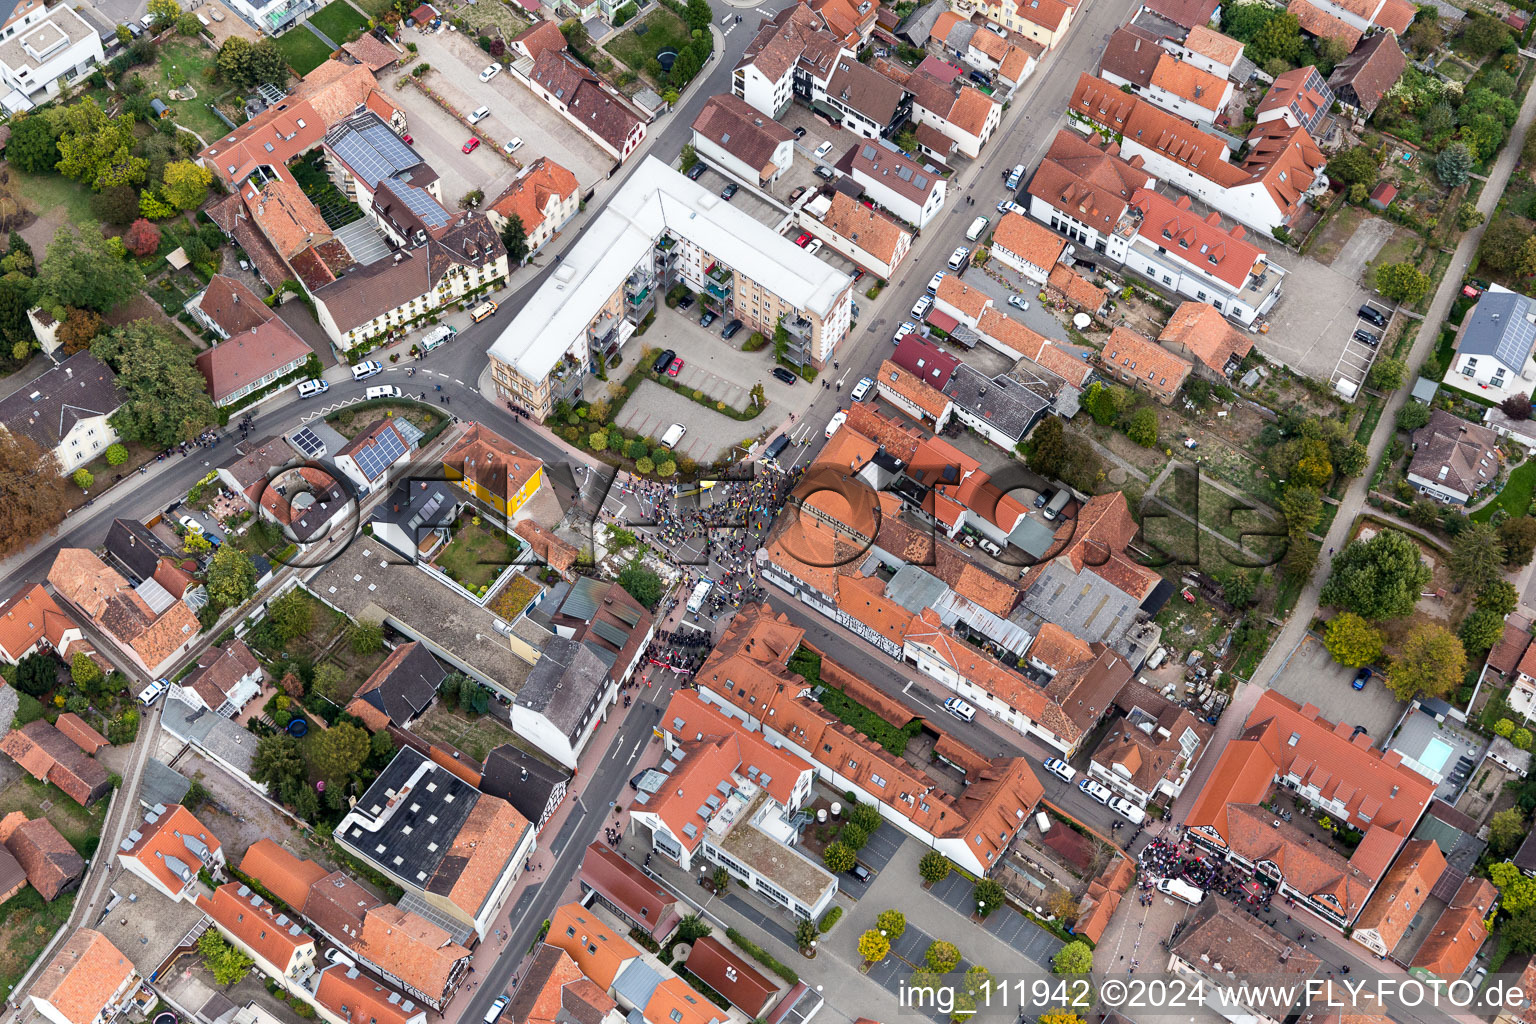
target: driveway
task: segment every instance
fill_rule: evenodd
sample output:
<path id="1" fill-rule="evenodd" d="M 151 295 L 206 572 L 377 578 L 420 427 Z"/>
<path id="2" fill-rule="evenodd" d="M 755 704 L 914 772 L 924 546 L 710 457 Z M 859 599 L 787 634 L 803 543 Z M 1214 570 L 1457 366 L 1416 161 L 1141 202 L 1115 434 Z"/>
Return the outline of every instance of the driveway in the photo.
<path id="1" fill-rule="evenodd" d="M 1377 747 L 1382 747 L 1402 714 L 1403 706 L 1385 685 L 1379 672 L 1368 683 L 1363 691 L 1355 691 L 1351 686 L 1356 670 L 1337 664 L 1317 637 L 1309 634 L 1270 684 L 1270 688 L 1301 704 L 1312 703 L 1320 709 L 1321 716 L 1335 723 L 1342 721 L 1354 726 L 1363 726 Z"/>
<path id="2" fill-rule="evenodd" d="M 433 72 L 426 76 L 428 82 L 465 115 L 482 104 L 492 107 L 493 115 L 476 126 L 485 141 L 498 147 L 516 135 L 526 143 L 515 155 L 525 166 L 543 155 L 573 172 L 584 191 L 605 178 L 614 161 L 554 110 L 517 81 L 508 71 L 501 72 L 488 83 L 481 83 L 478 76 L 492 59 L 469 38 L 458 32 L 432 34 L 412 32 L 407 37 L 418 45 L 420 58 L 432 64 Z M 506 186 L 500 183 L 494 192 L 486 185 L 487 199 L 495 197 Z M 439 110 L 429 99 L 419 96 L 419 100 Z"/>

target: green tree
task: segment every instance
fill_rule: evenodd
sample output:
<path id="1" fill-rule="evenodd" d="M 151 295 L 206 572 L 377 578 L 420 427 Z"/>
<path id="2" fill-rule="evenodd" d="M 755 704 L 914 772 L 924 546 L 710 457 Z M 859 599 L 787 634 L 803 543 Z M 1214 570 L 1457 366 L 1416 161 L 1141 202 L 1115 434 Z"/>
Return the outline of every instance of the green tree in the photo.
<path id="1" fill-rule="evenodd" d="M 1048 479 L 1060 479 L 1066 462 L 1067 451 L 1062 421 L 1055 416 L 1047 415 L 1037 424 L 1024 445 L 1027 463 L 1031 469 Z M 1097 385 L 1097 380 L 1089 389 Z"/>
<path id="2" fill-rule="evenodd" d="M 901 911 L 894 909 L 888 909 L 879 913 L 876 918 L 875 927 L 885 934 L 892 941 L 898 940 L 905 932 L 906 924 L 905 916 Z"/>
<path id="3" fill-rule="evenodd" d="M 1428 292 L 1431 280 L 1411 262 L 1403 261 L 1377 266 L 1374 271 L 1376 287 L 1384 297 L 1396 302 L 1412 305 L 1420 301 Z"/>
<path id="4" fill-rule="evenodd" d="M 1223 32 L 1245 43 L 1249 42 L 1274 18 L 1279 15 L 1279 9 L 1263 3 L 1239 4 L 1233 3 L 1222 6 L 1221 22 Z"/>
<path id="5" fill-rule="evenodd" d="M 1497 526 L 1499 538 L 1504 550 L 1505 564 L 1511 567 L 1527 566 L 1536 550 L 1536 519 L 1529 516 L 1515 516 L 1504 520 Z"/>
<path id="6" fill-rule="evenodd" d="M 506 220 L 501 230 L 501 238 L 508 254 L 509 264 L 519 265 L 525 261 L 529 253 L 529 248 L 526 230 L 520 215 L 515 214 Z"/>
<path id="7" fill-rule="evenodd" d="M 11 125 L 11 135 L 5 151 L 5 159 L 10 165 L 25 173 L 36 174 L 54 170 L 60 158 L 57 142 L 58 132 L 46 112 L 40 111 L 12 120 Z"/>
<path id="8" fill-rule="evenodd" d="M 380 621 L 362 620 L 353 624 L 349 632 L 349 644 L 355 653 L 364 655 L 376 652 L 383 648 L 383 630 Z"/>
<path id="9" fill-rule="evenodd" d="M 457 699 L 460 709 L 467 713 L 472 711 L 480 688 L 478 683 L 473 679 L 467 676 L 459 676 Z"/>
<path id="10" fill-rule="evenodd" d="M 250 557 L 233 543 L 223 543 L 215 553 L 209 565 L 205 581 L 210 604 L 220 610 L 238 606 L 255 593 L 257 571 Z"/>
<path id="11" fill-rule="evenodd" d="M 1135 412 L 1127 429 L 1127 437 L 1137 444 L 1147 448 L 1157 447 L 1158 441 L 1158 417 L 1155 409 L 1150 406 L 1144 406 Z"/>
<path id="12" fill-rule="evenodd" d="M 862 933 L 857 941 L 857 950 L 860 956 L 868 963 L 876 963 L 885 959 L 890 951 L 890 942 L 876 930 L 871 929 Z"/>
<path id="13" fill-rule="evenodd" d="M 327 729 L 319 730 L 317 735 L 310 739 L 307 749 L 311 767 L 316 774 L 327 783 L 327 789 L 344 787 L 360 771 L 371 751 L 370 737 L 366 731 L 348 722 L 340 722 Z"/>
<path id="14" fill-rule="evenodd" d="M 195 209 L 206 201 L 212 178 L 211 171 L 189 160 L 182 160 L 167 164 L 163 172 L 160 193 L 163 198 L 183 211 Z"/>
<path id="15" fill-rule="evenodd" d="M 1528 908 L 1506 920 L 1501 927 L 1500 934 L 1514 952 L 1521 954 L 1536 952 L 1536 911 Z"/>
<path id="16" fill-rule="evenodd" d="M 1434 164 L 1437 177 L 1444 184 L 1452 188 L 1465 184 L 1469 179 L 1474 162 L 1472 154 L 1464 144 L 1457 142 L 1449 145 L 1438 154 Z"/>
<path id="17" fill-rule="evenodd" d="M 143 287 L 143 276 L 136 263 L 125 260 L 109 247 L 105 239 L 93 232 L 83 234 L 67 223 L 55 234 L 37 274 L 36 283 L 39 300 L 47 307 L 79 307 L 107 313 L 129 299 Z"/>
<path id="18" fill-rule="evenodd" d="M 856 853 L 852 848 L 840 842 L 832 842 L 825 847 L 823 853 L 823 860 L 827 869 L 835 874 L 851 870 L 856 862 Z"/>
<path id="19" fill-rule="evenodd" d="M 1322 588 L 1320 599 L 1323 604 L 1354 612 L 1367 619 L 1378 620 L 1405 616 L 1411 612 L 1423 588 L 1428 585 L 1432 574 L 1421 558 L 1417 544 L 1403 533 L 1389 529 L 1381 531 L 1366 541 L 1354 540 L 1334 560 L 1331 574 Z"/>
<path id="20" fill-rule="evenodd" d="M 691 143 L 687 143 L 682 147 L 680 155 L 680 169 L 685 173 L 700 162 L 695 148 Z"/>
<path id="21" fill-rule="evenodd" d="M 1399 410 L 1396 419 L 1396 424 L 1399 429 L 1410 432 L 1426 425 L 1430 419 L 1431 411 L 1428 406 L 1416 401 L 1410 401 Z"/>
<path id="22" fill-rule="evenodd" d="M 1518 602 L 1518 593 L 1513 584 L 1506 580 L 1499 579 L 1480 589 L 1475 596 L 1475 605 L 1478 611 L 1487 610 L 1501 619 L 1514 610 Z"/>
<path id="23" fill-rule="evenodd" d="M 1247 55 L 1261 65 L 1276 61 L 1282 61 L 1289 65 L 1295 65 L 1302 52 L 1304 45 L 1297 16 L 1286 12 L 1272 17 L 1254 36 L 1247 48 Z"/>
<path id="24" fill-rule="evenodd" d="M 1452 580 L 1477 592 L 1502 578 L 1504 553 L 1495 528 L 1489 524 L 1474 522 L 1453 541 L 1448 562 L 1448 567 Z"/>
<path id="25" fill-rule="evenodd" d="M 70 503 L 69 485 L 60 473 L 56 459 L 31 438 L 17 432 L 0 430 L 0 494 L 5 497 L 0 502 L 0 556 L 9 555 L 26 546 L 61 522 Z"/>
<path id="26" fill-rule="evenodd" d="M 34 652 L 21 660 L 16 667 L 15 685 L 18 690 L 33 697 L 42 697 L 56 687 L 59 663 L 51 653 L 43 652 Z"/>
<path id="27" fill-rule="evenodd" d="M 1458 635 L 1466 651 L 1486 652 L 1499 642 L 1503 635 L 1504 625 L 1502 616 L 1486 609 L 1478 609 L 1464 619 L 1458 631 Z"/>
<path id="28" fill-rule="evenodd" d="M 290 73 L 286 59 L 271 38 L 264 38 L 252 45 L 249 57 L 249 69 L 255 85 L 261 83 L 280 86 L 286 83 Z"/>
<path id="29" fill-rule="evenodd" d="M 238 36 L 232 36 L 220 46 L 215 59 L 215 68 L 220 78 L 241 89 L 249 88 L 256 83 L 251 65 L 251 44 L 248 40 Z"/>
<path id="30" fill-rule="evenodd" d="M 269 787 L 269 791 L 285 803 L 297 806 L 300 792 L 308 789 L 308 768 L 297 741 L 283 732 L 259 739 L 253 757 L 250 774 L 252 779 Z"/>
<path id="31" fill-rule="evenodd" d="M 1282 494 L 1278 503 L 1282 514 L 1286 522 L 1288 536 L 1294 540 L 1304 538 L 1321 519 L 1322 503 L 1319 492 L 1315 489 L 1307 487 L 1288 487 Z"/>
<path id="32" fill-rule="evenodd" d="M 1387 356 L 1379 356 L 1372 365 L 1368 378 L 1369 385 L 1378 391 L 1387 392 L 1400 388 L 1406 380 L 1407 370 L 1406 363 L 1402 360 Z"/>
<path id="33" fill-rule="evenodd" d="M 813 948 L 812 944 L 818 941 L 820 934 L 816 921 L 806 918 L 802 918 L 797 921 L 795 932 L 796 946 L 803 953 L 808 953 Z"/>
<path id="34" fill-rule="evenodd" d="M 148 170 L 148 159 L 135 155 L 134 117 L 128 113 L 109 118 L 93 97 L 88 96 L 77 103 L 61 110 L 57 115 L 60 132 L 57 142 L 60 157 L 57 168 L 62 175 L 81 182 L 96 190 L 117 185 L 136 185 L 144 181 Z"/>
<path id="35" fill-rule="evenodd" d="M 1062 947 L 1053 959 L 1053 971 L 1058 974 L 1085 974 L 1091 971 L 1093 964 L 1093 953 L 1091 948 L 1082 940 L 1075 940 Z"/>
<path id="36" fill-rule="evenodd" d="M 1526 910 L 1536 907 L 1536 879 L 1526 877 L 1511 862 L 1505 861 L 1491 864 L 1488 869 L 1488 876 L 1500 893 L 1500 901 L 1503 911 L 1511 915 L 1517 915 Z"/>
<path id="37" fill-rule="evenodd" d="M 675 935 L 679 941 L 690 943 L 711 935 L 713 931 L 712 927 L 697 913 L 691 913 L 684 916 L 680 921 Z"/>
<path id="38" fill-rule="evenodd" d="M 1325 629 L 1324 646 L 1337 663 L 1354 669 L 1374 664 L 1380 659 L 1386 635 L 1355 613 L 1346 611 L 1339 613 L 1329 620 Z"/>
<path id="39" fill-rule="evenodd" d="M 1489 841 L 1496 856 L 1505 856 L 1514 851 L 1523 840 L 1527 830 L 1523 815 L 1519 808 L 1511 807 L 1494 814 L 1489 822 Z"/>
<path id="40" fill-rule="evenodd" d="M 1514 723 L 1511 719 L 1505 718 L 1500 718 L 1494 723 L 1493 730 L 1496 736 L 1507 738 L 1513 734 L 1515 727 Z"/>
<path id="41" fill-rule="evenodd" d="M 347 679 L 347 673 L 342 667 L 333 661 L 327 660 L 316 666 L 313 673 L 312 691 L 321 697 L 336 703 L 342 695 L 342 688 Z"/>
<path id="42" fill-rule="evenodd" d="M 122 444 L 115 443 L 108 446 L 105 455 L 106 460 L 110 466 L 120 466 L 127 462 L 129 456 L 127 450 Z"/>
<path id="43" fill-rule="evenodd" d="M 269 603 L 267 618 L 283 642 L 290 641 L 307 633 L 313 626 L 314 606 L 309 597 L 301 589 L 295 588 Z"/>
<path id="44" fill-rule="evenodd" d="M 925 964 L 932 971 L 939 974 L 945 974 L 951 971 L 959 964 L 961 957 L 960 949 L 952 943 L 944 940 L 935 940 L 928 948 L 925 954 Z"/>
<path id="45" fill-rule="evenodd" d="M 685 20 L 691 30 L 708 30 L 712 20 L 712 10 L 707 0 L 688 0 L 685 13 Z"/>
<path id="46" fill-rule="evenodd" d="M 1485 231 L 1479 246 L 1479 267 L 1496 272 L 1509 272 L 1515 270 L 1520 260 L 1524 244 L 1530 235 L 1520 217 L 1495 217 Z"/>
<path id="47" fill-rule="evenodd" d="M 1484 222 L 1484 216 L 1471 201 L 1464 201 L 1459 204 L 1455 215 L 1456 225 L 1462 231 L 1470 230 Z"/>
<path id="48" fill-rule="evenodd" d="M 1373 150 L 1369 146 L 1358 144 L 1344 151 L 1330 159 L 1327 167 L 1330 177 L 1335 177 L 1347 185 L 1372 183 L 1378 178 L 1380 168 Z"/>
<path id="49" fill-rule="evenodd" d="M 997 882 L 989 878 L 984 878 L 974 886 L 972 897 L 978 906 L 978 915 L 985 918 L 1004 905 L 1006 898 L 1006 893 L 1003 887 Z"/>
<path id="50" fill-rule="evenodd" d="M 868 834 L 857 825 L 850 822 L 842 827 L 838 837 L 840 841 L 855 851 L 861 850 L 867 844 Z"/>
<path id="51" fill-rule="evenodd" d="M 387 730 L 381 730 L 373 734 L 370 743 L 370 756 L 377 761 L 388 760 L 394 753 L 396 748 L 392 738 Z"/>
<path id="52" fill-rule="evenodd" d="M 636 558 L 627 564 L 618 577 L 618 583 L 628 594 L 648 609 L 654 610 L 660 601 L 663 588 L 659 576 L 652 570 L 645 566 Z"/>
<path id="53" fill-rule="evenodd" d="M 1524 751 L 1529 751 L 1533 744 L 1533 735 L 1530 729 L 1524 728 L 1517 728 L 1510 738 L 1511 743 L 1518 749 Z"/>
<path id="54" fill-rule="evenodd" d="M 104 674 L 101 668 L 85 653 L 76 652 L 71 659 L 70 666 L 72 679 L 75 685 L 84 690 L 93 691 L 100 686 L 104 679 Z"/>
<path id="55" fill-rule="evenodd" d="M 1425 623 L 1414 628 L 1404 641 L 1400 655 L 1395 659 L 1388 676 L 1388 685 L 1399 699 L 1406 701 L 1421 693 L 1431 697 L 1444 697 L 1456 692 L 1466 672 L 1466 655 L 1461 640 L 1447 628 L 1436 623 Z"/>
<path id="56" fill-rule="evenodd" d="M 866 834 L 872 834 L 879 828 L 883 820 L 877 807 L 873 805 L 859 800 L 854 805 L 849 814 L 849 819 L 851 823 L 863 829 Z"/>
<path id="57" fill-rule="evenodd" d="M 73 472 L 72 479 L 76 486 L 85 491 L 94 485 L 94 477 L 86 467 L 80 467 Z"/>
<path id="58" fill-rule="evenodd" d="M 218 417 L 206 390 L 206 380 L 195 366 L 191 352 L 164 328 L 147 319 L 132 321 L 98 337 L 91 345 L 91 352 L 115 369 L 125 400 L 110 422 L 124 438 L 157 447 L 167 447 L 194 438 Z"/>
<path id="59" fill-rule="evenodd" d="M 253 959 L 238 948 L 226 942 L 218 928 L 208 928 L 197 940 L 198 951 L 217 984 L 230 985 L 243 979 L 255 965 Z"/>
<path id="60" fill-rule="evenodd" d="M 921 878 L 930 885 L 943 880 L 949 875 L 952 866 L 946 857 L 934 850 L 930 850 L 921 857 L 919 864 L 919 873 Z"/>
<path id="61" fill-rule="evenodd" d="M 175 0 L 148 0 L 148 13 L 153 19 L 157 29 L 162 29 L 173 24 L 182 12 Z"/>

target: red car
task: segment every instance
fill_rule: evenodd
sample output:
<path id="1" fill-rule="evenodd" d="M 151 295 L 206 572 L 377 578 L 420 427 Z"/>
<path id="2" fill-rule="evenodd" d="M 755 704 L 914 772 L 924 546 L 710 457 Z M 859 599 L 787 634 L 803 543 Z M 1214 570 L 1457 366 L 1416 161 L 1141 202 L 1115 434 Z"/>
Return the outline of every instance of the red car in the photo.
<path id="1" fill-rule="evenodd" d="M 472 137 L 462 146 L 462 152 L 466 154 L 472 153 L 481 144 L 481 140 L 477 137 Z"/>
<path id="2" fill-rule="evenodd" d="M 803 248 L 809 243 L 811 236 L 807 231 L 799 235 L 795 241 L 796 245 Z"/>
<path id="3" fill-rule="evenodd" d="M 680 372 L 684 365 L 684 360 L 680 357 L 676 357 L 672 362 L 668 368 L 667 373 L 669 376 L 676 377 Z"/>
<path id="4" fill-rule="evenodd" d="M 413 143 L 413 139 L 411 135 L 407 133 L 402 136 L 402 140 L 408 145 Z"/>

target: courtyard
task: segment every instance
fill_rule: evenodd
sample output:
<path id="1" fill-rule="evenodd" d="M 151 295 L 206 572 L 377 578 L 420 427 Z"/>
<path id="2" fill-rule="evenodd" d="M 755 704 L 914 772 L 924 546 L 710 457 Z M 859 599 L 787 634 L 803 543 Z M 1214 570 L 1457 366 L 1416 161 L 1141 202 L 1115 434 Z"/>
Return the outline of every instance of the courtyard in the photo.
<path id="1" fill-rule="evenodd" d="M 1313 704 L 1319 708 L 1321 716 L 1331 722 L 1362 726 L 1378 748 L 1384 744 L 1401 715 L 1404 706 L 1385 685 L 1379 671 L 1360 692 L 1351 687 L 1356 670 L 1336 663 L 1317 634 L 1309 632 L 1290 655 L 1273 680 L 1259 681 L 1300 704 Z"/>

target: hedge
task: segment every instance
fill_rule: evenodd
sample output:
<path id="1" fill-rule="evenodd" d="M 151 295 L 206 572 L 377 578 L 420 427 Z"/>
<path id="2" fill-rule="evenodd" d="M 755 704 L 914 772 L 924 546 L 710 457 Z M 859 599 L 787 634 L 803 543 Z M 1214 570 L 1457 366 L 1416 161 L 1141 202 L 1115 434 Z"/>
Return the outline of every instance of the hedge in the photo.
<path id="1" fill-rule="evenodd" d="M 765 967 L 777 974 L 792 985 L 797 984 L 800 980 L 797 973 L 779 961 L 765 950 L 733 928 L 726 928 L 726 934 L 729 939 Z"/>

